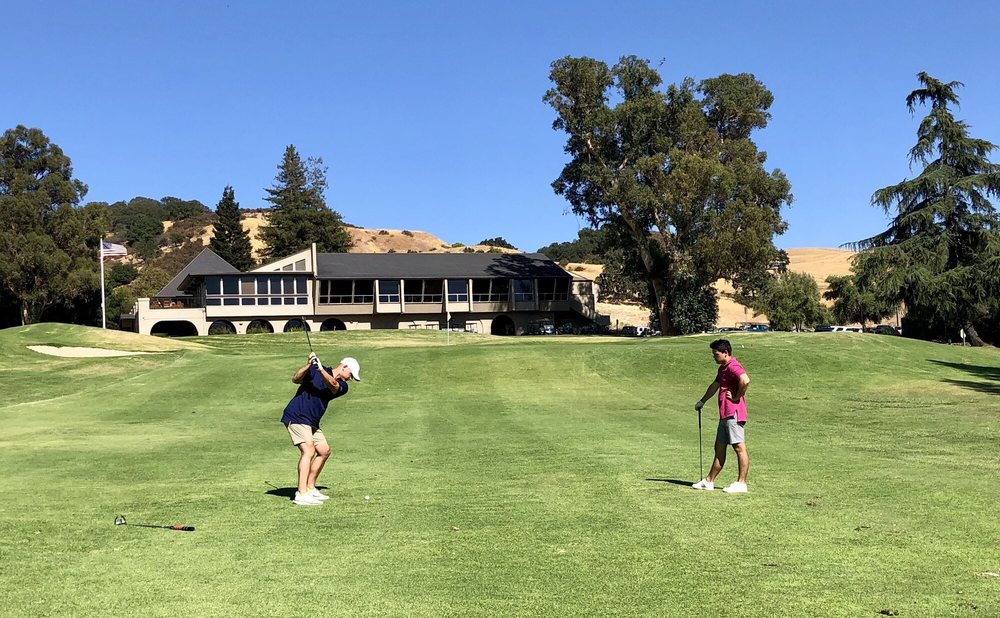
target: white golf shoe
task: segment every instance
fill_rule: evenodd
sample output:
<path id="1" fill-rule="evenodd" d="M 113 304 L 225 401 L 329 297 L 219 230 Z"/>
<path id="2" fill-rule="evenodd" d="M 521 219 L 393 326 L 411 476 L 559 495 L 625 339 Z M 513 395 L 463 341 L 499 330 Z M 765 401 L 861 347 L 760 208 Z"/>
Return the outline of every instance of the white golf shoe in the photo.
<path id="1" fill-rule="evenodd" d="M 735 482 L 722 490 L 726 493 L 747 493 L 748 489 L 746 483 Z"/>
<path id="2" fill-rule="evenodd" d="M 330 499 L 330 496 L 321 493 L 318 489 L 315 488 L 306 494 L 310 497 L 320 501 L 325 501 Z"/>
<path id="3" fill-rule="evenodd" d="M 710 491 L 714 490 L 714 483 L 705 479 L 703 479 L 691 486 L 697 490 L 705 490 Z"/>
<path id="4" fill-rule="evenodd" d="M 293 500 L 292 501 L 294 505 L 311 506 L 317 506 L 322 505 L 322 501 L 315 498 L 308 493 L 304 494 L 296 492 Z"/>

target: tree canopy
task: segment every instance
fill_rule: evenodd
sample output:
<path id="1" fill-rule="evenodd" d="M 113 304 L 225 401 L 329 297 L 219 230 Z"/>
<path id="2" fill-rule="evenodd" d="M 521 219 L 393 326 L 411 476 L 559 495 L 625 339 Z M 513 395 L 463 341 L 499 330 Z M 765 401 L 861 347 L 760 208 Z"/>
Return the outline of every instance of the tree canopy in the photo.
<path id="1" fill-rule="evenodd" d="M 921 320 L 924 331 L 944 330 L 954 334 L 963 327 L 974 345 L 982 345 L 975 326 L 995 313 L 995 300 L 1000 290 L 1000 221 L 991 200 L 1000 194 L 1000 166 L 989 161 L 988 156 L 996 147 L 992 142 L 970 136 L 968 124 L 955 118 L 950 108 L 960 102 L 955 90 L 963 85 L 959 82 L 943 82 L 921 71 L 917 76 L 920 86 L 909 94 L 905 103 L 912 114 L 918 105 L 930 105 L 930 110 L 919 124 L 916 143 L 909 153 L 910 163 L 923 168 L 918 176 L 875 191 L 871 202 L 893 217 L 887 230 L 852 245 L 861 251 L 854 262 L 858 286 L 891 303 L 905 302 L 909 319 Z"/>
<path id="2" fill-rule="evenodd" d="M 87 192 L 87 186 L 74 177 L 70 158 L 40 130 L 20 125 L 4 132 L 0 140 L 0 286 L 11 304 L 17 305 L 21 325 L 37 322 L 47 310 L 61 307 L 70 309 L 78 297 L 95 294 L 100 285 L 98 270 L 98 244 L 107 222 L 106 211 L 99 208 L 76 208 Z"/>
<path id="3" fill-rule="evenodd" d="M 817 281 L 809 274 L 786 271 L 769 283 L 766 288 L 753 304 L 755 312 L 767 314 L 770 327 L 776 330 L 790 330 L 794 328 L 800 330 L 827 320 L 828 310 L 821 302 Z"/>
<path id="4" fill-rule="evenodd" d="M 266 190 L 269 196 L 265 199 L 273 205 L 268 218 L 268 224 L 260 229 L 259 236 L 265 244 L 264 255 L 269 258 L 279 258 L 305 249 L 316 243 L 318 250 L 324 252 L 346 252 L 352 245 L 350 236 L 344 227 L 340 214 L 327 207 L 324 195 L 327 184 L 325 167 L 320 159 L 307 159 L 304 163 L 293 145 L 288 145 L 278 169 L 274 186 Z"/>
<path id="5" fill-rule="evenodd" d="M 249 270 L 253 265 L 252 248 L 249 233 L 242 227 L 239 205 L 236 201 L 234 191 L 230 185 L 224 188 L 222 197 L 216 208 L 217 220 L 214 225 L 210 248 L 229 263 L 241 271 Z"/>
<path id="6" fill-rule="evenodd" d="M 558 114 L 552 128 L 567 133 L 565 152 L 571 157 L 552 187 L 568 200 L 574 212 L 587 218 L 592 226 L 618 228 L 625 250 L 635 255 L 642 276 L 651 286 L 655 309 L 665 335 L 681 332 L 675 323 L 677 308 L 708 297 L 703 293 L 719 277 L 731 280 L 738 291 L 756 283 L 778 255 L 772 238 L 786 229 L 780 209 L 791 202 L 790 185 L 782 172 L 764 170 L 765 157 L 749 136 L 766 125 L 773 96 L 752 74 L 723 75 L 696 83 L 690 78 L 661 90 L 662 77 L 646 61 L 629 55 L 612 67 L 592 58 L 562 58 L 551 65 L 550 79 L 554 85 L 543 98 Z"/>

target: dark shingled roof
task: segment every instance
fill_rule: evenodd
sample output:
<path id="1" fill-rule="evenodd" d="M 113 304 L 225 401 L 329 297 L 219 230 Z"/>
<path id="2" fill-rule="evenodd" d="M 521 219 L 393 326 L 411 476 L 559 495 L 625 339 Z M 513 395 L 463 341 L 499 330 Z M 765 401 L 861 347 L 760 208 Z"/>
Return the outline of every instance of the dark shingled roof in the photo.
<path id="1" fill-rule="evenodd" d="M 415 279 L 466 278 L 571 278 L 570 274 L 543 254 L 447 253 L 438 254 L 426 253 L 381 253 L 377 254 L 345 253 L 322 253 L 317 255 L 317 279 L 368 279 L 391 278 Z"/>
<path id="2" fill-rule="evenodd" d="M 190 277 L 239 273 L 240 271 L 208 248 L 205 248 L 166 285 L 156 296 L 161 297 L 169 297 L 190 296 L 184 290 L 189 282 Z"/>

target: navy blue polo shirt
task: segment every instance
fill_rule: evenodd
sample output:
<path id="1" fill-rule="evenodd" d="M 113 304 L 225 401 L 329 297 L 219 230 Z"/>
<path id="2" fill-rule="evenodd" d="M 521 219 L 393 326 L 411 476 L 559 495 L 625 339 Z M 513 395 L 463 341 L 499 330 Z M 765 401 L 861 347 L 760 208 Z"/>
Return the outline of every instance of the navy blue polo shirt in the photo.
<path id="1" fill-rule="evenodd" d="M 346 381 L 338 379 L 339 387 L 337 391 L 332 390 L 315 367 L 310 366 L 308 377 L 299 386 L 297 391 L 284 410 L 281 420 L 282 424 L 300 424 L 318 427 L 330 401 L 347 393 L 348 385 Z M 332 373 L 332 368 L 324 367 L 328 373 Z"/>

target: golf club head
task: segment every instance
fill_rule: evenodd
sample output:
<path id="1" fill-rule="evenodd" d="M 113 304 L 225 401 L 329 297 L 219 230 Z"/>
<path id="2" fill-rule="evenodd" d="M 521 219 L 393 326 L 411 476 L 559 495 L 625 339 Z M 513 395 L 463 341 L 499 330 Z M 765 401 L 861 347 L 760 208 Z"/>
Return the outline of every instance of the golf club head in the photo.
<path id="1" fill-rule="evenodd" d="M 120 515 L 115 518 L 114 524 L 117 526 L 120 525 L 126 525 L 126 519 L 124 515 Z"/>

